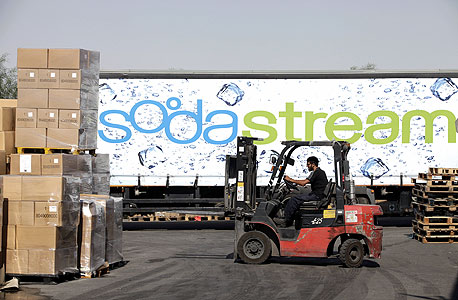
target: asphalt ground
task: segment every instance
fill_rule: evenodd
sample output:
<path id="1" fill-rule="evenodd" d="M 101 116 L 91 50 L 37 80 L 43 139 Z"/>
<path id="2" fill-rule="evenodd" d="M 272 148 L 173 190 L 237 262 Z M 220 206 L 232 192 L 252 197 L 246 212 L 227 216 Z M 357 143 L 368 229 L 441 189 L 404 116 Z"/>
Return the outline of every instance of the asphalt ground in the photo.
<path id="1" fill-rule="evenodd" d="M 376 260 L 366 259 L 361 268 L 351 269 L 342 267 L 338 258 L 321 259 L 303 258 L 274 258 L 261 265 L 250 265 L 232 262 L 233 234 L 230 222 L 194 222 L 186 224 L 173 223 L 169 224 L 131 224 L 125 227 L 138 228 L 152 227 L 156 228 L 131 231 L 124 231 L 124 255 L 128 263 L 123 267 L 113 270 L 108 274 L 100 278 L 74 280 L 58 284 L 22 283 L 20 292 L 15 294 L 2 294 L 2 299 L 143 299 L 344 299 L 458 299 L 458 244 L 423 244 L 411 238 L 412 229 L 408 227 L 409 221 L 398 220 L 396 226 L 385 226 L 384 232 L 382 258 Z"/>

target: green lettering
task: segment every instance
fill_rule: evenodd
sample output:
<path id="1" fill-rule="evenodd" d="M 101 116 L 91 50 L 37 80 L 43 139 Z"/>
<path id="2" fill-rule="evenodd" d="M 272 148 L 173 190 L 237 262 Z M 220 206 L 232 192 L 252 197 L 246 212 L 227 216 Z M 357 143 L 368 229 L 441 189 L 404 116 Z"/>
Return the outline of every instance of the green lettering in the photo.
<path id="1" fill-rule="evenodd" d="M 313 133 L 315 119 L 316 120 L 320 118 L 326 118 L 328 114 L 326 113 L 318 113 L 314 114 L 313 111 L 306 111 L 305 114 L 305 141 L 312 141 L 313 139 Z"/>
<path id="2" fill-rule="evenodd" d="M 423 117 L 425 120 L 425 143 L 433 143 L 433 123 L 434 119 L 441 115 L 447 117 L 448 121 L 448 143 L 456 143 L 456 132 L 453 131 L 454 123 L 456 118 L 452 112 L 445 110 L 439 110 L 429 113 L 423 110 L 414 110 L 406 113 L 402 120 L 402 143 L 410 143 L 410 125 L 412 117 L 417 116 Z"/>
<path id="3" fill-rule="evenodd" d="M 365 132 L 365 138 L 369 143 L 374 144 L 387 144 L 393 142 L 397 137 L 399 133 L 399 117 L 396 113 L 389 111 L 375 111 L 368 116 L 366 124 L 374 124 L 376 119 L 383 116 L 391 118 L 391 122 L 383 124 L 376 124 L 368 127 Z M 391 129 L 391 133 L 389 137 L 382 139 L 378 139 L 374 137 L 374 132 L 379 130 L 383 130 L 385 129 Z"/>
<path id="4" fill-rule="evenodd" d="M 285 126 L 286 126 L 285 130 L 285 134 L 286 140 L 295 140 L 299 141 L 302 139 L 298 138 L 294 138 L 294 118 L 298 117 L 302 117 L 302 113 L 300 112 L 295 112 L 294 109 L 294 103 L 291 103 L 287 102 L 286 105 L 285 111 L 283 111 L 279 112 L 279 117 L 284 117 L 285 119 Z"/>
<path id="5" fill-rule="evenodd" d="M 275 128 L 271 126 L 266 125 L 253 122 L 252 118 L 259 117 L 265 117 L 269 124 L 276 124 L 276 117 L 272 113 L 265 111 L 252 111 L 245 115 L 244 119 L 244 123 L 247 127 L 255 130 L 259 130 L 267 132 L 270 135 L 262 141 L 255 141 L 255 143 L 260 145 L 264 144 L 268 144 L 274 142 L 277 137 L 277 132 Z M 243 136 L 252 137 L 250 130 L 243 130 L 242 133 Z"/>
<path id="6" fill-rule="evenodd" d="M 345 139 L 340 138 L 335 135 L 333 131 L 357 131 L 362 130 L 362 124 L 361 120 L 357 115 L 350 112 L 340 112 L 330 116 L 326 123 L 325 127 L 326 135 L 329 140 L 345 140 L 351 143 L 355 143 L 361 137 L 362 133 L 354 133 L 352 137 Z M 348 125 L 335 125 L 335 121 L 340 118 L 348 118 L 352 120 L 354 124 Z"/>

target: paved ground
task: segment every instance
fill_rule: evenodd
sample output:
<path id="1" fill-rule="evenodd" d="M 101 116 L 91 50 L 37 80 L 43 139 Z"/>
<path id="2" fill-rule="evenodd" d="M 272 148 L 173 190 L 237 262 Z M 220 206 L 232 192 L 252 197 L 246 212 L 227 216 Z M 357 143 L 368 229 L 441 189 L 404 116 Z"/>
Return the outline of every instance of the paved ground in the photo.
<path id="1" fill-rule="evenodd" d="M 458 299 L 457 283 L 458 263 L 458 244 L 422 244 L 410 238 L 411 231 L 410 227 L 384 227 L 384 247 L 381 260 L 365 260 L 363 267 L 356 269 L 343 268 L 337 259 L 308 259 L 280 258 L 274 259 L 263 265 L 247 265 L 233 262 L 231 258 L 233 243 L 233 232 L 223 225 L 220 230 L 211 229 L 185 230 L 176 227 L 172 230 L 161 229 L 124 232 L 124 251 L 128 264 L 101 278 L 70 281 L 56 285 L 31 284 L 23 285 L 29 299 L 199 299 L 400 299 Z M 6 299 L 13 299 L 7 295 Z"/>

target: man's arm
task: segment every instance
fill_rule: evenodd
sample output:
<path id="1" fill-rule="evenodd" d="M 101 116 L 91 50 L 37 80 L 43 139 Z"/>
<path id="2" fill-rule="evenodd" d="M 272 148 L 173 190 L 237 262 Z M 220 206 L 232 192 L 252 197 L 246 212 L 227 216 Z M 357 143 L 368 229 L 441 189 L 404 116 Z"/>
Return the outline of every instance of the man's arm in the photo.
<path id="1" fill-rule="evenodd" d="M 295 183 L 299 185 L 304 186 L 309 183 L 310 183 L 310 180 L 308 179 L 300 180 L 296 180 L 291 178 L 287 175 L 285 175 L 284 179 L 291 182 Z"/>

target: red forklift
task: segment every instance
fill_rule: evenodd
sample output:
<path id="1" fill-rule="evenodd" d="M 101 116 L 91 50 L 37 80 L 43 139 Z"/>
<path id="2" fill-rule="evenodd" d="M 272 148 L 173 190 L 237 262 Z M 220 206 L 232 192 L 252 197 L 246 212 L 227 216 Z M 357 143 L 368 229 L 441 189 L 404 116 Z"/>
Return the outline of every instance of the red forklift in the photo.
<path id="1" fill-rule="evenodd" d="M 377 217 L 383 214 L 381 207 L 373 204 L 360 204 L 359 199 L 366 199 L 360 202 L 373 203 L 373 196 L 370 190 L 355 192 L 355 187 L 350 178 L 348 155 L 350 144 L 344 141 L 283 141 L 284 148 L 278 156 L 271 159 L 273 166 L 271 177 L 263 198 L 256 199 L 257 157 L 257 147 L 253 142 L 260 139 L 248 137 L 237 137 L 237 156 L 226 155 L 226 179 L 225 206 L 226 214 L 235 216 L 235 234 L 234 259 L 250 264 L 261 264 L 272 256 L 289 257 L 333 257 L 336 253 L 344 265 L 351 268 L 360 267 L 365 256 L 372 258 L 381 258 L 383 228 L 377 225 Z M 296 215 L 294 225 L 286 228 L 279 228 L 272 219 L 283 216 L 283 210 L 288 200 L 296 193 L 302 192 L 298 186 L 283 179 L 288 165 L 293 165 L 292 153 L 300 147 L 332 147 L 334 158 L 335 179 L 328 182 L 325 192 L 325 198 L 318 202 L 305 202 Z"/>

